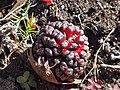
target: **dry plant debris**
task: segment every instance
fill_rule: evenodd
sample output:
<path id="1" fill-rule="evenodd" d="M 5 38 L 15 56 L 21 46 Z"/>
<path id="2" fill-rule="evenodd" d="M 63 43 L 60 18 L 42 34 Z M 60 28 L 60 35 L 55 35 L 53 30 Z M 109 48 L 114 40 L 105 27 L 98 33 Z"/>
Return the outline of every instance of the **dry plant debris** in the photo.
<path id="1" fill-rule="evenodd" d="M 12 0 L 10 1 L 6 0 L 2 3 L 2 5 L 0 1 L 0 78 L 5 78 L 4 81 L 8 77 L 16 78 L 16 74 L 18 76 L 19 72 L 24 72 L 24 71 L 29 69 L 29 70 L 33 69 L 29 65 L 28 59 L 27 59 L 29 54 L 30 53 L 26 52 L 33 44 L 36 40 L 36 39 L 39 35 L 39 33 L 46 24 L 50 24 L 51 22 L 60 21 L 68 21 L 68 22 L 80 27 L 88 38 L 90 51 L 91 55 L 87 63 L 86 68 L 81 78 L 82 81 L 80 85 L 76 86 L 77 88 L 82 89 L 86 89 L 86 87 L 89 82 L 89 78 L 92 78 L 92 76 L 96 76 L 96 80 L 101 80 L 103 83 L 101 90 L 114 90 L 119 90 L 120 84 L 119 86 L 120 72 L 120 1 L 118 0 Z M 38 84 L 38 89 L 41 88 L 41 90 L 46 90 L 44 89 L 53 90 L 59 90 L 63 88 L 64 90 L 68 87 L 63 85 L 57 87 L 53 84 L 48 83 L 43 81 L 43 83 L 40 78 L 38 81 L 39 85 Z M 32 21 L 30 18 L 32 17 L 32 13 L 34 13 L 34 17 L 36 22 L 34 24 L 34 19 L 32 25 L 28 24 L 28 23 Z M 17 72 L 13 67 L 13 71 L 8 69 L 12 65 L 17 68 Z M 18 62 L 19 63 L 20 61 L 20 65 L 13 65 L 13 61 L 17 63 Z M 25 58 L 23 60 L 19 60 L 18 56 Z M 15 88 L 16 86 L 19 90 L 21 88 L 15 83 Z M 30 30 L 31 32 L 26 34 L 26 31 Z M 15 74 L 14 76 L 12 72 L 15 70 Z M 28 29 L 30 26 L 29 30 Z M 1 80 L 0 83 L 2 82 Z M 26 27 L 27 24 L 27 28 Z"/>

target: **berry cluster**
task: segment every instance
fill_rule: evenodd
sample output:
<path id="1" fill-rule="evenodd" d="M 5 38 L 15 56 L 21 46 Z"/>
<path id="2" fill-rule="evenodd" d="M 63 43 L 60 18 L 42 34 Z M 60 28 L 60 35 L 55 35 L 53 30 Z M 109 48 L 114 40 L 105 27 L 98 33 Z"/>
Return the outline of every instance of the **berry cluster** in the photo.
<path id="1" fill-rule="evenodd" d="M 52 23 L 47 25 L 42 29 L 33 46 L 33 55 L 36 60 L 39 60 L 45 58 L 43 59 L 48 60 L 49 64 L 52 68 L 51 69 L 55 76 L 58 81 L 67 82 L 72 82 L 81 75 L 82 75 L 84 70 L 86 66 L 87 60 L 86 61 L 87 53 L 88 49 L 89 51 L 88 42 L 88 38 L 84 35 L 84 31 L 83 30 L 79 30 L 79 27 L 75 26 L 71 23 L 69 23 L 66 21 L 60 22 L 62 21 L 55 21 L 57 22 L 52 22 Z"/>

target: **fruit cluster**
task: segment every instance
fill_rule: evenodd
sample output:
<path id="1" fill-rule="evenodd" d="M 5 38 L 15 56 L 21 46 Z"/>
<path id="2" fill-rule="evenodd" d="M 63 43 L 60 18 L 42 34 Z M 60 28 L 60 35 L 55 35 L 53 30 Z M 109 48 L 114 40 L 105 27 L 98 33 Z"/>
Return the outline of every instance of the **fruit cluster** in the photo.
<path id="1" fill-rule="evenodd" d="M 82 75 L 84 70 L 86 66 L 87 60 L 86 61 L 87 53 L 88 49 L 89 51 L 88 42 L 88 38 L 84 35 L 84 31 L 79 29 L 80 28 L 76 26 L 71 23 L 70 23 L 66 21 L 55 21 L 57 22 L 52 22 L 52 23 L 47 25 L 42 29 L 33 46 L 33 55 L 37 62 L 42 59 L 47 60 L 48 60 L 50 66 L 52 71 L 54 74 L 57 80 L 63 82 L 72 82 L 81 75 Z"/>

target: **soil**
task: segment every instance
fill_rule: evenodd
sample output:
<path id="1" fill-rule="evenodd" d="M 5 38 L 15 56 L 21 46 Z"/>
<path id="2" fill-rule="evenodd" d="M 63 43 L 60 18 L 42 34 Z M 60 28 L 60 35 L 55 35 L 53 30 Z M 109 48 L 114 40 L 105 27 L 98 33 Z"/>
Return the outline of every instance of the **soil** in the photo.
<path id="1" fill-rule="evenodd" d="M 117 83 L 120 78 L 120 1 L 118 0 L 54 0 L 54 4 L 52 5 L 48 5 L 38 0 L 33 0 L 32 3 L 34 7 L 29 8 L 28 15 L 31 15 L 33 11 L 34 12 L 34 16 L 38 19 L 37 24 L 39 24 L 40 28 L 40 29 L 45 25 L 48 23 L 53 22 L 58 20 L 62 21 L 65 20 L 70 22 L 78 26 L 82 29 L 84 30 L 86 36 L 88 37 L 89 41 L 90 55 L 91 53 L 89 60 L 88 58 L 89 63 L 85 72 L 86 73 L 85 75 L 92 69 L 95 58 L 96 52 L 99 51 L 97 55 L 97 70 L 96 75 L 98 79 L 102 80 L 103 84 L 103 88 L 98 90 L 108 90 L 108 86 L 112 84 L 116 84 L 120 87 L 120 82 L 118 83 Z M 21 50 L 20 48 L 17 49 L 17 53 L 16 51 L 11 54 L 13 48 L 15 45 L 19 45 L 19 41 L 16 40 L 15 42 L 11 43 L 13 39 L 17 37 L 9 33 L 13 30 L 15 31 L 14 24 L 13 27 L 8 26 L 13 24 L 7 24 L 11 21 L 6 19 L 7 20 L 1 21 L 0 22 L 0 90 L 23 90 L 20 86 L 16 81 L 16 78 L 20 75 L 21 75 L 26 71 L 28 71 L 34 75 L 37 83 L 37 87 L 33 88 L 30 89 L 33 90 L 75 90 L 73 89 L 80 90 L 88 90 L 78 85 L 59 85 L 47 82 L 47 81 L 41 79 L 35 72 L 32 68 L 29 62 L 28 56 L 29 48 L 25 48 L 25 50 Z M 4 0 L 3 4 L 0 0 L 0 18 L 2 18 L 7 15 L 16 2 L 15 0 Z M 87 79 L 93 75 L 96 74 L 92 71 L 88 76 L 83 84 L 87 86 Z M 10 42 L 9 43 L 5 40 L 4 39 L 9 36 L 12 37 Z M 34 41 L 37 36 L 37 34 L 32 34 L 33 39 Z M 11 53 L 10 58 L 6 60 L 4 52 L 5 52 L 7 57 L 8 57 Z M 26 6 L 28 4 L 25 4 L 22 8 Z M 100 50 L 98 49 L 102 46 Z"/>

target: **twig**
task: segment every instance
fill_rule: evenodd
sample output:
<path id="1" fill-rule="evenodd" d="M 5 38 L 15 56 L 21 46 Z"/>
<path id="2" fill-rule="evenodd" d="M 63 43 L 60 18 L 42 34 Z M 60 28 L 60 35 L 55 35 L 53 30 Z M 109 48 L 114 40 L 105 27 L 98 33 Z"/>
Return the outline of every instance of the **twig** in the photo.
<path id="1" fill-rule="evenodd" d="M 8 63 L 10 60 L 11 55 L 16 51 L 14 50 L 7 56 L 4 50 L 2 50 L 5 56 L 5 61 L 3 61 L 3 63 L 4 67 L 1 68 L 0 66 L 0 70 L 1 70 L 5 69 L 8 65 Z"/>
<path id="2" fill-rule="evenodd" d="M 113 68 L 120 69 L 120 65 L 111 65 L 105 64 L 101 64 L 102 68 L 103 67 Z"/>
<path id="3" fill-rule="evenodd" d="M 98 55 L 102 47 L 105 42 L 109 37 L 115 30 L 115 28 L 113 28 L 110 33 L 109 33 L 105 39 L 102 44 L 97 51 L 95 55 L 93 66 L 92 68 L 88 73 L 83 79 L 81 82 L 80 87 L 81 87 L 83 83 L 90 73 L 94 70 L 94 74 L 96 75 L 97 62 Z"/>
<path id="4" fill-rule="evenodd" d="M 99 6 L 103 11 L 104 9 L 104 8 L 102 4 L 101 4 L 99 0 L 97 1 L 99 2 L 97 2 Z"/>
<path id="5" fill-rule="evenodd" d="M 6 16 L 1 19 L 0 20 L 0 21 L 4 21 L 5 20 L 16 11 L 21 8 L 21 7 L 25 5 L 26 2 L 23 3 L 19 6 L 9 12 Z"/>
<path id="6" fill-rule="evenodd" d="M 83 79 L 81 82 L 80 87 L 82 87 L 82 85 L 85 80 L 92 71 L 94 68 L 92 66 L 92 68 L 88 73 Z"/>
<path id="7" fill-rule="evenodd" d="M 99 52 L 106 41 L 115 30 L 115 28 L 113 28 L 110 33 L 109 33 L 105 39 L 102 44 L 97 51 L 95 55 L 94 64 L 93 62 L 93 67 L 96 68 L 97 67 L 96 63 L 97 65 L 97 59 Z"/>

